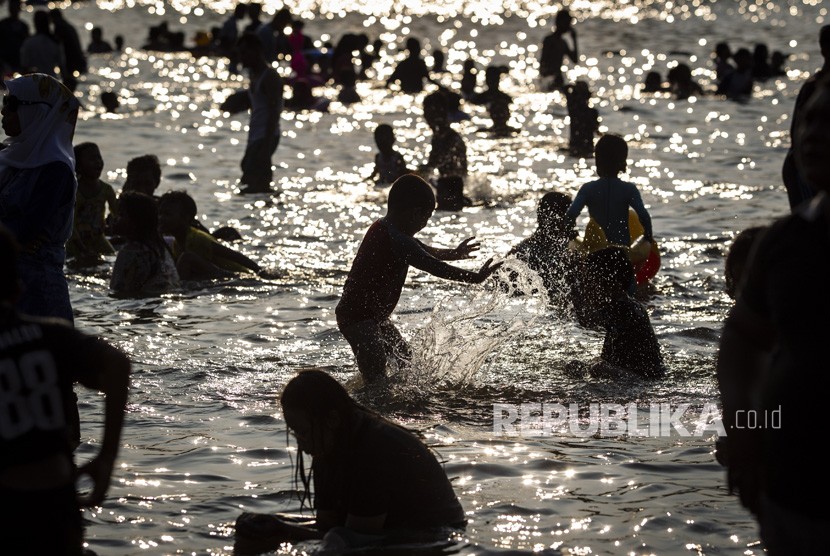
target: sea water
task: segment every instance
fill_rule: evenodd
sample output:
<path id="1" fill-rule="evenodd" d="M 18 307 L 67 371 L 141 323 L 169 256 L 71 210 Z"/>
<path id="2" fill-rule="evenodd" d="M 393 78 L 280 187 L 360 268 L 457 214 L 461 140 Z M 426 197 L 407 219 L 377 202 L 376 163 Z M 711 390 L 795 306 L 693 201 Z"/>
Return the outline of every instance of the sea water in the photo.
<path id="1" fill-rule="evenodd" d="M 232 224 L 245 238 L 233 246 L 280 274 L 278 279 L 195 284 L 157 299 L 115 299 L 107 289 L 112 259 L 89 271 L 68 271 L 77 327 L 104 337 L 130 355 L 134 370 L 119 460 L 107 502 L 85 513 L 87 542 L 99 554 L 231 554 L 234 520 L 241 511 L 300 511 L 291 469 L 296 444 L 289 442 L 277 402 L 280 389 L 300 368 L 322 368 L 347 385 L 357 398 L 406 426 L 423 432 L 439 453 L 470 521 L 465 533 L 451 541 L 464 554 L 522 553 L 546 549 L 576 554 L 761 554 L 755 521 L 725 489 L 725 473 L 713 456 L 714 428 L 686 436 L 671 427 L 641 434 L 579 434 L 565 421 L 547 429 L 531 426 L 510 435 L 493 424 L 510 420 L 497 407 L 525 408 L 529 420 L 551 407 L 574 405 L 577 424 L 591 426 L 591 406 L 632 408 L 643 428 L 661 417 L 661 409 L 689 408 L 678 420 L 692 429 L 718 397 L 713 364 L 722 323 L 731 302 L 723 292 L 723 256 L 735 232 L 788 213 L 779 171 L 789 142 L 790 113 L 799 87 L 821 64 L 816 38 L 828 10 L 817 1 L 573 1 L 569 5 L 576 18 L 581 60 L 568 66 L 567 78 L 588 80 L 603 130 L 625 134 L 630 146 L 627 179 L 637 184 L 651 213 L 663 264 L 645 301 L 667 363 L 667 377 L 650 382 L 573 379 L 563 372 L 569 360 L 592 360 L 601 351 L 602 333 L 586 330 L 532 296 L 509 296 L 487 284 L 475 286 L 444 282 L 412 269 L 393 321 L 415 348 L 415 365 L 386 394 L 363 390 L 348 346 L 335 326 L 334 308 L 363 232 L 383 213 L 387 189 L 368 182 L 375 152 L 372 131 L 379 122 L 394 125 L 398 147 L 412 168 L 426 160 L 430 134 L 421 114 L 422 95 L 398 95 L 383 86 L 409 34 L 421 38 L 425 54 L 442 47 L 449 71 L 437 80 L 451 86 L 466 58 L 510 66 L 502 87 L 514 97 L 511 125 L 523 128 L 520 134 L 498 140 L 479 130 L 491 125 L 484 108 L 463 104 L 472 120 L 454 125 L 467 142 L 476 206 L 457 213 L 437 212 L 418 238 L 448 248 L 473 235 L 483 244 L 478 256 L 458 264 L 474 271 L 489 257 L 500 259 L 535 227 L 535 205 L 546 191 L 574 192 L 595 175 L 592 160 L 572 158 L 565 153 L 569 123 L 562 95 L 542 89 L 535 60 L 558 6 L 547 2 L 478 0 L 378 2 L 299 1 L 287 4 L 315 40 L 336 42 L 344 32 L 363 32 L 384 42 L 381 58 L 357 88 L 364 101 L 348 108 L 333 101 L 329 113 L 283 113 L 281 142 L 275 157 L 278 196 L 235 195 L 248 115 L 224 115 L 217 106 L 231 93 L 246 86 L 246 78 L 228 73 L 227 60 L 141 50 L 148 28 L 163 21 L 188 36 L 221 23 L 231 2 L 108 2 L 65 4 L 66 19 L 78 27 L 84 41 L 92 25 L 126 38 L 125 52 L 93 57 L 78 90 L 84 106 L 75 141 L 97 141 L 105 161 L 105 179 L 120 190 L 129 158 L 155 152 L 164 165 L 161 192 L 184 188 L 197 200 L 200 220 L 210 228 Z M 688 62 L 704 89 L 714 88 L 711 51 L 720 40 L 751 49 L 757 41 L 789 54 L 787 75 L 758 84 L 750 101 L 740 104 L 709 96 L 683 101 L 639 92 L 645 73 Z M 99 394 L 80 393 L 84 440 L 77 457 L 83 462 L 97 452 L 103 406 Z M 113 89 L 123 101 L 117 114 L 103 114 L 99 94 Z M 318 545 L 283 546 L 282 553 L 312 552 Z M 319 93 L 334 100 L 336 90 L 324 87 Z M 268 14 L 282 6 L 266 3 Z"/>

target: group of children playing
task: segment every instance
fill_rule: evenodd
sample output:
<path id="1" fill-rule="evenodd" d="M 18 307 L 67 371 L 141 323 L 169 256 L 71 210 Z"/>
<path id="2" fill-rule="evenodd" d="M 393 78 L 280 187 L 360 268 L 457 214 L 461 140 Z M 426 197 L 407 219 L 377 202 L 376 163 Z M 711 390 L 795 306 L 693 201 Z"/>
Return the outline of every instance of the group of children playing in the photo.
<path id="1" fill-rule="evenodd" d="M 550 192 L 538 204 L 538 229 L 510 252 L 539 274 L 552 298 L 564 301 L 581 324 L 607 331 L 601 365 L 592 366 L 592 372 L 624 369 L 643 376 L 660 376 L 664 365 L 646 311 L 632 296 L 636 285 L 630 248 L 629 210 L 633 208 L 642 223 L 646 240 L 653 241 L 650 217 L 635 186 L 617 177 L 626 170 L 627 146 L 621 136 L 605 135 L 596 143 L 595 156 L 599 179 L 583 185 L 573 200 L 566 193 Z M 433 248 L 412 237 L 425 226 L 434 210 L 455 210 L 461 189 L 450 189 L 466 170 L 466 158 L 461 137 L 446 124 L 446 105 L 438 92 L 425 100 L 426 118 L 435 133 L 429 165 L 439 168 L 439 177 L 432 186 L 416 173 L 410 173 L 402 156 L 393 148 L 394 136 L 391 126 L 380 124 L 374 133 L 379 150 L 375 162 L 375 173 L 381 181 L 391 181 L 386 216 L 370 227 L 356 256 L 336 311 L 338 326 L 352 348 L 361 373 L 368 382 L 386 375 L 387 358 L 392 357 L 400 368 L 412 357 L 407 344 L 390 320 L 401 293 L 410 265 L 441 278 L 470 283 L 482 283 L 502 265 L 489 260 L 475 273 L 446 262 L 470 258 L 481 246 L 470 237 L 453 249 Z M 74 232 L 66 250 L 76 262 L 85 263 L 117 251 L 110 284 L 115 295 L 158 295 L 178 286 L 182 280 L 202 280 L 265 273 L 255 261 L 217 240 L 232 237 L 225 228 L 212 234 L 198 222 L 196 202 L 184 191 L 171 191 L 156 197 L 162 171 L 157 157 L 148 154 L 129 161 L 124 189 L 117 198 L 112 186 L 101 180 L 103 161 L 99 148 L 92 142 L 75 146 L 78 188 Z M 575 228 L 576 218 L 586 206 L 604 241 L 592 254 L 580 249 Z"/>
<path id="2" fill-rule="evenodd" d="M 597 377 L 629 372 L 644 377 L 660 377 L 665 371 L 658 343 L 645 308 L 632 297 L 636 287 L 633 261 L 630 252 L 629 210 L 633 208 L 643 225 L 645 241 L 653 242 L 650 216 L 635 185 L 619 180 L 619 174 L 625 171 L 628 149 L 623 137 L 605 134 L 597 143 L 595 153 L 599 179 L 584 185 L 573 200 L 566 194 L 555 192 L 543 196 L 538 209 L 538 229 L 510 252 L 539 274 L 553 298 L 567 300 L 579 322 L 585 326 L 605 329 L 606 335 L 600 362 L 589 366 L 582 363 L 569 364 L 567 371 L 575 372 L 589 371 Z M 453 249 L 437 249 L 415 240 L 413 236 L 425 226 L 438 203 L 431 187 L 416 174 L 405 174 L 394 182 L 389 193 L 386 215 L 369 228 L 355 258 L 336 311 L 338 327 L 351 346 L 359 369 L 366 381 L 373 381 L 386 375 L 386 364 L 391 358 L 399 369 L 407 366 L 411 357 L 410 348 L 389 319 L 400 297 L 409 265 L 441 278 L 470 283 L 481 283 L 502 265 L 489 259 L 477 272 L 466 271 L 445 262 L 469 258 L 480 246 L 470 238 Z M 586 205 L 591 217 L 601 230 L 605 247 L 588 254 L 575 249 L 575 219 Z M 377 157 L 391 156 L 383 151 Z"/>
<path id="3" fill-rule="evenodd" d="M 207 280 L 249 274 L 268 275 L 255 261 L 222 243 L 220 239 L 238 239 L 240 235 L 231 228 L 220 228 L 212 234 L 196 219 L 197 205 L 191 196 L 184 191 L 170 191 L 159 197 L 156 193 L 161 181 L 161 166 L 156 155 L 144 155 L 130 160 L 127 166 L 127 176 L 120 195 L 116 196 L 113 187 L 102 180 L 103 160 L 99 147 L 94 143 L 83 143 L 74 147 L 78 185 L 72 236 L 67 244 L 67 255 L 73 264 L 80 266 L 97 263 L 103 255 L 117 253 L 111 276 L 110 287 L 116 295 L 158 295 L 179 286 L 181 280 Z"/>

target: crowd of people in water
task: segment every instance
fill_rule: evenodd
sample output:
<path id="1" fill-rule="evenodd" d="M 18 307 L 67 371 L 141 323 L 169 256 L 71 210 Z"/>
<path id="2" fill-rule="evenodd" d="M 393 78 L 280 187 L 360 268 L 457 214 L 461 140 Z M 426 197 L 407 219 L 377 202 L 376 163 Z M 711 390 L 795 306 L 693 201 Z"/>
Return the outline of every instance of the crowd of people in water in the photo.
<path id="1" fill-rule="evenodd" d="M 0 63 L 6 75 L 1 122 L 7 138 L 0 150 L 0 387 L 0 489 L 6 502 L 0 514 L 4 548 L 16 553 L 82 554 L 80 506 L 100 504 L 105 497 L 120 443 L 131 363 L 116 347 L 75 330 L 64 264 L 81 268 L 115 255 L 109 288 L 118 296 L 156 296 L 182 287 L 183 282 L 246 276 L 269 279 L 275 274 L 230 245 L 242 237 L 232 228 L 207 229 L 198 221 L 196 201 L 184 190 L 157 194 L 163 172 L 158 157 L 149 153 L 130 159 L 120 192 L 101 179 L 105 163 L 99 144 L 72 144 L 80 104 L 74 92 L 87 69 L 86 56 L 123 49 L 119 36 L 112 47 L 95 26 L 86 50 L 59 9 L 34 11 L 34 35 L 20 18 L 20 0 L 7 0 L 9 17 L 0 21 Z M 814 456 L 795 465 L 774 456 L 799 450 L 815 430 L 826 373 L 810 373 L 827 326 L 804 311 L 830 309 L 824 278 L 830 278 L 830 158 L 830 25 L 818 34 L 825 65 L 800 88 L 792 121 L 792 146 L 782 169 L 792 214 L 772 224 L 740 232 L 728 252 L 725 271 L 728 292 L 736 301 L 725 323 L 717 367 L 727 437 L 719 440 L 717 454 L 743 504 L 759 518 L 763 541 L 771 554 L 819 554 L 823 549 L 826 489 L 801 478 L 820 476 L 822 461 Z M 552 190 L 538 201 L 536 230 L 508 253 L 540 276 L 555 309 L 571 316 L 582 326 L 605 331 L 600 360 L 568 363 L 565 371 L 573 377 L 657 379 L 666 373 L 660 346 L 638 292 L 659 268 L 659 250 L 649 213 L 636 186 L 623 180 L 629 154 L 626 139 L 611 132 L 598 137 L 598 117 L 587 82 L 566 83 L 563 65 L 581 63 L 574 17 L 564 8 L 557 13 L 554 31 L 543 39 L 539 64 L 544 89 L 562 91 L 570 118 L 570 153 L 594 159 L 597 175 L 573 196 Z M 412 169 L 395 147 L 395 129 L 381 122 L 374 130 L 377 151 L 372 179 L 390 185 L 385 215 L 368 228 L 353 261 L 336 308 L 337 327 L 351 348 L 364 383 L 382 385 L 392 371 L 410 366 L 412 351 L 391 320 L 411 266 L 443 279 L 478 285 L 491 277 L 507 290 L 516 277 L 500 271 L 502 261 L 487 260 L 478 270 L 469 271 L 450 263 L 474 257 L 481 244 L 469 237 L 450 250 L 429 246 L 415 238 L 436 211 L 460 211 L 474 202 L 465 194 L 467 144 L 451 124 L 467 118 L 462 101 L 488 108 L 494 137 L 505 137 L 520 132 L 509 125 L 512 97 L 499 88 L 507 66 L 487 66 L 484 90 L 478 90 L 476 61 L 467 59 L 457 90 L 441 86 L 434 76 L 443 70 L 444 53 L 435 50 L 431 69 L 424 60 L 419 39 L 406 40 L 407 54 L 383 84 L 409 95 L 424 92 L 422 114 L 432 133 L 428 160 Z M 464 528 L 464 512 L 440 464 L 419 437 L 355 402 L 341 385 L 324 371 L 304 371 L 287 383 L 280 398 L 284 417 L 300 448 L 296 474 L 317 515 L 312 523 L 259 514 L 242 514 L 236 524 L 237 550 L 245 554 L 272 549 L 282 542 L 337 537 L 342 544 L 392 542 L 403 529 Z M 363 34 L 345 34 L 336 45 L 320 45 L 304 33 L 304 23 L 284 8 L 265 21 L 260 3 L 239 4 L 222 26 L 197 36 L 195 48 L 186 49 L 184 33 L 170 31 L 165 23 L 152 28 L 144 48 L 226 56 L 232 71 L 249 70 L 249 87 L 222 105 L 229 112 L 251 111 L 239 185 L 241 194 L 272 194 L 273 158 L 279 143 L 282 110 L 327 110 L 313 89 L 333 81 L 344 104 L 360 102 L 355 85 L 375 62 L 382 45 Z M 716 93 L 731 99 L 749 99 L 756 81 L 784 76 L 786 56 L 758 45 L 753 52 L 719 43 L 715 50 Z M 73 386 L 76 382 L 106 393 L 105 421 L 99 455 L 76 471 L 72 452 L 79 442 L 79 417 Z M 671 68 L 666 86 L 658 73 L 646 75 L 644 93 L 668 92 L 678 100 L 706 94 L 685 63 Z M 788 427 L 772 430 L 748 429 L 736 418 L 741 412 L 785 407 Z M 87 499 L 76 498 L 74 473 L 90 475 L 94 486 Z M 274 66 L 289 63 L 291 96 L 283 99 L 284 79 Z M 586 207 L 591 221 L 581 238 L 575 221 Z M 303 464 L 302 453 L 312 456 L 310 472 Z M 793 274 L 803 278 L 792 288 Z"/>

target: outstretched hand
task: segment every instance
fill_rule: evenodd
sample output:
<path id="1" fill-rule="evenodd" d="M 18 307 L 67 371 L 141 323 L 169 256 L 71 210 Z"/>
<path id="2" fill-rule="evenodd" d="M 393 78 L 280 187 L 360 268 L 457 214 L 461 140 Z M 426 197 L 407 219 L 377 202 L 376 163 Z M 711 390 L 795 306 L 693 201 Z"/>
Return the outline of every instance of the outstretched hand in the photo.
<path id="1" fill-rule="evenodd" d="M 480 243 L 476 242 L 475 237 L 469 237 L 461 242 L 453 251 L 453 260 L 469 259 L 473 257 L 472 253 L 480 249 Z"/>
<path id="2" fill-rule="evenodd" d="M 81 507 L 88 507 L 99 506 L 104 500 L 110 484 L 112 472 L 114 464 L 114 458 L 100 455 L 79 468 L 76 472 L 76 477 L 87 475 L 93 481 L 93 488 L 91 492 L 85 496 L 79 498 L 78 502 Z"/>
<path id="3" fill-rule="evenodd" d="M 477 279 L 475 283 L 480 283 L 487 279 L 491 275 L 496 271 L 503 265 L 503 260 L 493 264 L 493 258 L 489 258 L 484 264 L 478 272 L 476 273 Z"/>

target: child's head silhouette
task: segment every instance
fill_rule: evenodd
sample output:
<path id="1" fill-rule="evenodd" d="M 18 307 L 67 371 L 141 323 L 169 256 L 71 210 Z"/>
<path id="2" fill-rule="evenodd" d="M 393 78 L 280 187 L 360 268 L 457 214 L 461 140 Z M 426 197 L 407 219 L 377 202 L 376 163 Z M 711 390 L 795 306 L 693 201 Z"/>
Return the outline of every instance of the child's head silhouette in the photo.
<path id="1" fill-rule="evenodd" d="M 605 134 L 597 142 L 595 148 L 595 161 L 598 175 L 601 177 L 613 177 L 625 171 L 627 165 L 626 161 L 628 154 L 628 147 L 626 142 L 621 136 L 613 134 Z"/>
<path id="2" fill-rule="evenodd" d="M 395 142 L 395 138 L 393 128 L 387 124 L 379 124 L 374 131 L 374 136 L 377 147 L 382 152 L 389 152 L 392 148 Z"/>

